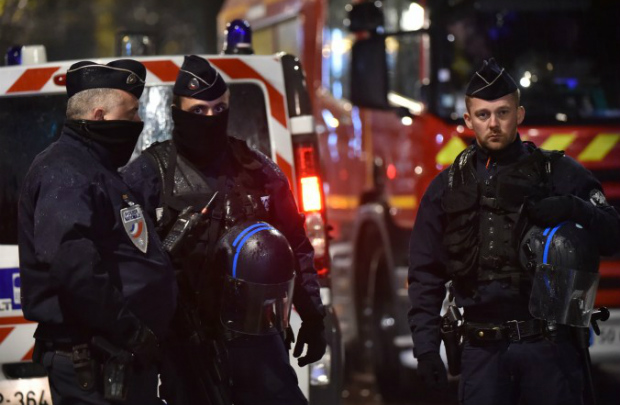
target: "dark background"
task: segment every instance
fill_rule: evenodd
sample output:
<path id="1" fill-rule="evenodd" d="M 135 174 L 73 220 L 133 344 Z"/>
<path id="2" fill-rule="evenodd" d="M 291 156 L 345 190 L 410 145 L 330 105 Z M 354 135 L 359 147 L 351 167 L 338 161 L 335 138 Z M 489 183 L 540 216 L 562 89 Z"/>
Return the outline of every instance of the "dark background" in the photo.
<path id="1" fill-rule="evenodd" d="M 0 51 L 4 54 L 11 45 L 38 44 L 46 45 L 48 61 L 109 57 L 116 56 L 115 37 L 120 30 L 143 31 L 154 35 L 157 54 L 216 53 L 220 52 L 217 45 L 216 17 L 224 0 L 47 0 L 0 0 Z M 0 64 L 5 64 L 3 55 L 0 60 Z"/>

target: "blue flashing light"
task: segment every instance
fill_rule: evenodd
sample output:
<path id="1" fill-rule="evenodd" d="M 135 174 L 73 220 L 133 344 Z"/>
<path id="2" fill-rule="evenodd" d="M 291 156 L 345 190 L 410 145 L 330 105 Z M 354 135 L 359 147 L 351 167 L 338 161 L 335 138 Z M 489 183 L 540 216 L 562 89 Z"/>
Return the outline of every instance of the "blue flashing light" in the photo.
<path id="1" fill-rule="evenodd" d="M 5 55 L 5 63 L 7 66 L 16 65 L 21 65 L 22 61 L 22 46 L 20 45 L 18 46 L 13 46 L 9 47 Z"/>
<path id="2" fill-rule="evenodd" d="M 240 19 L 236 19 L 227 24 L 225 33 L 226 35 L 226 42 L 224 48 L 224 54 L 253 54 L 252 45 L 252 30 L 249 23 L 247 21 Z"/>
<path id="3" fill-rule="evenodd" d="M 555 78 L 553 82 L 560 85 L 564 85 L 570 90 L 575 90 L 579 85 L 579 79 L 577 78 Z"/>
<path id="4" fill-rule="evenodd" d="M 578 79 L 574 78 L 567 78 L 566 80 L 566 84 L 569 89 L 572 90 L 576 89 L 578 86 Z"/>

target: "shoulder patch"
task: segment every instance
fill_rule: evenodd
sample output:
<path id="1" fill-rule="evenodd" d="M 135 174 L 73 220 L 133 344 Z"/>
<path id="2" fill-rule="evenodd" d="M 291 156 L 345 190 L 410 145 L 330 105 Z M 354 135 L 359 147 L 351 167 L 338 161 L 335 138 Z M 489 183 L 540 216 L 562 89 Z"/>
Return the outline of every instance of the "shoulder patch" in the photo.
<path id="1" fill-rule="evenodd" d="M 602 191 L 597 189 L 593 189 L 590 193 L 590 202 L 595 206 L 601 207 L 602 206 L 609 206 L 609 205 Z"/>
<path id="2" fill-rule="evenodd" d="M 124 228 L 131 241 L 141 252 L 146 253 L 148 245 L 148 231 L 142 209 L 137 203 L 128 207 L 120 210 L 120 214 Z"/>

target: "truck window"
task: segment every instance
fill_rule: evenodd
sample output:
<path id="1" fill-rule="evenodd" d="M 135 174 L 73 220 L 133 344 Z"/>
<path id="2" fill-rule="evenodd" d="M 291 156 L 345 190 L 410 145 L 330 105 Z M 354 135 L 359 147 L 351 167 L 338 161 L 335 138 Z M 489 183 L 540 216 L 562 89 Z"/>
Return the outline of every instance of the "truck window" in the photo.
<path id="1" fill-rule="evenodd" d="M 329 11 L 325 22 L 323 36 L 324 36 L 322 54 L 323 87 L 327 88 L 335 98 L 339 99 L 343 98 L 348 99 L 350 96 L 350 71 L 351 49 L 353 41 L 353 37 L 345 27 L 344 22 L 348 16 L 346 6 L 352 2 L 349 0 L 332 0 L 329 4 Z"/>
<path id="2" fill-rule="evenodd" d="M 236 82 L 229 85 L 231 93 L 230 100 L 230 107 L 228 131 L 230 135 L 240 139 L 246 140 L 250 146 L 255 148 L 268 156 L 271 156 L 271 146 L 270 142 L 265 94 L 262 88 L 258 85 L 254 83 L 242 83 Z"/>

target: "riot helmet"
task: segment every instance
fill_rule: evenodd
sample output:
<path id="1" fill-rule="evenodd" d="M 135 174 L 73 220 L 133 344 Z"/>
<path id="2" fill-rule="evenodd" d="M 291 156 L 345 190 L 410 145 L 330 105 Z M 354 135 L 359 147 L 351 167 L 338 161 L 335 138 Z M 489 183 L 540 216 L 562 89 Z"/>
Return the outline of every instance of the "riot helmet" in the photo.
<path id="1" fill-rule="evenodd" d="M 261 335 L 280 333 L 288 327 L 293 293 L 295 273 L 295 260 L 293 252 L 285 236 L 268 223 L 259 221 L 249 221 L 235 225 L 225 232 L 217 243 L 215 254 L 216 263 L 224 272 L 221 300 L 220 317 L 222 324 L 230 330 L 246 334 Z"/>
<path id="2" fill-rule="evenodd" d="M 581 327 L 588 327 L 598 284 L 599 253 L 594 239 L 584 227 L 572 222 L 564 222 L 554 227 L 548 228 L 532 227 L 526 233 L 521 243 L 520 262 L 533 277 L 529 306 L 530 313 L 536 318 L 560 324 Z"/>

